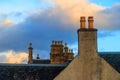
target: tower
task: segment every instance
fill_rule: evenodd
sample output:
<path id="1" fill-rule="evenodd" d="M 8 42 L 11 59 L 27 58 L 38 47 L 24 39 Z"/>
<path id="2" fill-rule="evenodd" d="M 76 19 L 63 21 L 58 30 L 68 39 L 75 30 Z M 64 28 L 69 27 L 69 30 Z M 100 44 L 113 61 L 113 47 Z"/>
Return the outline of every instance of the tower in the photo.
<path id="1" fill-rule="evenodd" d="M 32 63 L 33 59 L 32 53 L 33 53 L 32 43 L 30 43 L 29 48 L 27 49 L 29 49 L 28 62 L 28 63 Z"/>

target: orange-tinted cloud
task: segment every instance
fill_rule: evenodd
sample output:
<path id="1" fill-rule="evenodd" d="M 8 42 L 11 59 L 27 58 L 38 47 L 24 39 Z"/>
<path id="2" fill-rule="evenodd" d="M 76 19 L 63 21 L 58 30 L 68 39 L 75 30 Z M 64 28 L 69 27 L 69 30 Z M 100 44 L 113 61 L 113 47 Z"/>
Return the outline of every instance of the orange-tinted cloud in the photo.
<path id="1" fill-rule="evenodd" d="M 0 21 L 0 26 L 10 26 L 14 24 L 10 19 L 5 19 L 4 21 Z"/>
<path id="2" fill-rule="evenodd" d="M 103 9 L 104 9 L 104 7 L 97 5 L 93 3 L 91 3 L 87 0 L 68 0 L 70 1 L 66 0 L 54 0 L 55 5 L 59 7 L 64 11 L 60 13 L 65 13 L 70 16 L 68 17 L 71 17 L 72 21 L 76 24 L 78 24 L 78 23 L 80 16 L 92 16 L 97 12 Z"/>
<path id="3" fill-rule="evenodd" d="M 27 63 L 28 55 L 27 53 L 23 52 L 15 52 L 11 50 L 9 51 L 8 52 L 3 54 L 1 53 L 0 57 L 3 57 L 4 55 L 4 57 L 0 62 L 2 61 L 2 63 Z"/>

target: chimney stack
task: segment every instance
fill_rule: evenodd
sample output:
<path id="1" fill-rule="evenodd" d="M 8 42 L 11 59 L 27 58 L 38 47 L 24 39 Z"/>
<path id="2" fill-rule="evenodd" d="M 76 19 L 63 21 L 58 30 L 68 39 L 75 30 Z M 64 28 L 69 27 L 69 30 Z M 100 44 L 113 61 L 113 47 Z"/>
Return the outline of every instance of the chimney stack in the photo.
<path id="1" fill-rule="evenodd" d="M 87 53 L 84 51 L 89 51 L 90 49 L 92 53 L 93 50 L 93 54 L 96 50 L 97 52 L 97 29 L 94 28 L 93 23 L 94 21 L 93 16 L 89 16 L 88 19 L 88 28 L 85 28 L 85 20 L 86 22 L 85 17 L 81 17 L 80 21 L 81 23 L 81 27 L 82 28 L 78 29 L 78 53 L 82 53 L 80 54 L 84 53 L 82 54 Z"/>
<path id="2" fill-rule="evenodd" d="M 88 19 L 88 27 L 89 29 L 93 29 L 94 26 L 93 25 L 94 19 L 93 21 L 93 16 L 89 16 Z"/>
<path id="3" fill-rule="evenodd" d="M 84 16 L 80 17 L 80 26 L 81 24 L 80 28 L 82 29 L 85 29 L 85 24 L 86 20 Z"/>

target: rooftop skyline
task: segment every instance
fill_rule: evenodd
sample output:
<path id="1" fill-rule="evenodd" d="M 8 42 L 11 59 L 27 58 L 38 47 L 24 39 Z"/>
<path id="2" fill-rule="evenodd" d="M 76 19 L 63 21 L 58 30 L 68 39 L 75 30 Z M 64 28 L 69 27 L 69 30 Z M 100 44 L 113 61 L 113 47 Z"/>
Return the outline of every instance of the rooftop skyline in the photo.
<path id="1" fill-rule="evenodd" d="M 77 29 L 79 29 L 80 23 L 80 16 L 86 16 L 86 18 L 89 16 L 94 16 L 94 27 L 98 29 L 98 51 L 101 52 L 120 52 L 120 46 L 119 48 L 120 42 L 119 44 L 120 38 L 120 14 L 119 16 L 120 10 L 120 1 L 118 0 L 106 0 L 108 1 L 103 0 L 99 1 L 100 0 L 71 0 L 67 1 L 63 0 L 15 0 L 3 0 L 1 1 L 0 2 L 0 51 L 0 62 L 19 63 L 23 62 L 24 63 L 25 63 L 28 57 L 28 51 L 29 43 L 32 42 L 34 50 L 35 58 L 37 53 L 41 54 L 40 55 L 40 58 L 49 58 L 50 48 L 50 47 L 52 40 L 61 40 L 65 43 L 69 44 L 70 49 L 74 49 L 75 53 L 76 56 L 77 52 L 77 38 Z"/>

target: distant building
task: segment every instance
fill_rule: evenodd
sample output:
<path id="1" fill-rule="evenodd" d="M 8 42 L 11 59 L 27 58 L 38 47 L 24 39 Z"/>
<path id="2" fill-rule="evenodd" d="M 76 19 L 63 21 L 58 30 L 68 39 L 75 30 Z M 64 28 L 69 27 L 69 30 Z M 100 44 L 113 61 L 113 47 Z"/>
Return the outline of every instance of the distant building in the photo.
<path id="1" fill-rule="evenodd" d="M 50 54 L 50 63 L 53 64 L 62 64 L 68 62 L 70 61 L 68 60 L 72 60 L 74 57 L 74 55 L 73 50 L 69 50 L 68 45 L 67 47 L 67 43 L 66 42 L 64 46 L 62 43 L 62 41 L 57 41 L 59 42 L 55 41 L 52 41 L 51 49 Z"/>
<path id="2" fill-rule="evenodd" d="M 74 60 L 74 55 L 73 50 L 70 50 L 67 45 L 67 44 L 66 42 L 64 46 L 62 42 L 63 41 L 54 41 L 53 39 L 51 46 L 50 56 L 50 60 L 48 59 L 44 60 L 40 59 L 39 55 L 38 53 L 36 59 L 33 59 L 33 50 L 32 43 L 30 43 L 30 45 L 28 49 L 29 49 L 28 64 L 58 64 L 69 63 L 73 58 Z"/>

